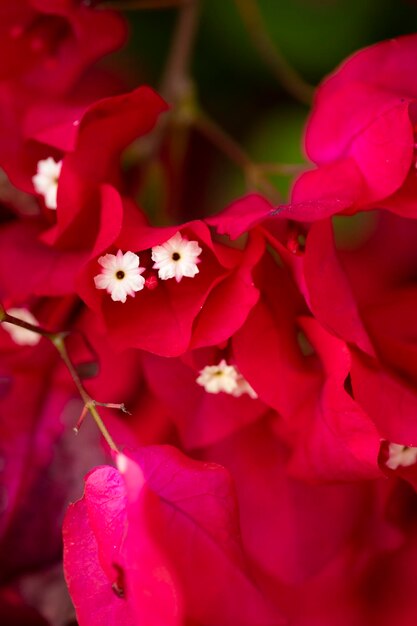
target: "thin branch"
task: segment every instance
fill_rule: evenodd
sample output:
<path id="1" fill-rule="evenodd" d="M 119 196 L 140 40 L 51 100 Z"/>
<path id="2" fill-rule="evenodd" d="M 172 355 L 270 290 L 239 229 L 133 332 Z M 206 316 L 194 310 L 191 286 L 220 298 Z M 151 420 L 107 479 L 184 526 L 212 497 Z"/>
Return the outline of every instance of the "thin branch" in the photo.
<path id="1" fill-rule="evenodd" d="M 313 95 L 314 91 L 314 87 L 307 83 L 287 61 L 269 35 L 256 0 L 235 0 L 236 5 L 254 46 L 257 50 L 260 56 L 270 68 L 284 89 L 296 99 L 304 104 L 311 105 Z"/>
<path id="2" fill-rule="evenodd" d="M 132 415 L 132 414 L 127 408 L 124 403 L 107 403 L 103 402 L 95 401 L 95 405 L 107 408 L 119 410 L 128 415 Z"/>
<path id="3" fill-rule="evenodd" d="M 197 115 L 194 121 L 194 126 L 225 154 L 228 158 L 245 171 L 249 171 L 254 165 L 249 156 L 241 146 L 216 122 L 207 115 L 203 113 Z"/>
<path id="4" fill-rule="evenodd" d="M 243 148 L 218 124 L 204 113 L 196 114 L 194 121 L 195 128 L 199 131 L 212 143 L 243 171 L 248 188 L 254 187 L 259 189 L 265 193 L 271 200 L 276 203 L 282 200 L 277 188 L 267 179 L 261 167 L 253 161 Z"/>
<path id="5" fill-rule="evenodd" d="M 96 424 L 107 443 L 113 451 L 118 452 L 118 448 L 108 431 L 96 408 L 97 402 L 93 400 L 84 387 L 77 372 L 75 367 L 70 358 L 65 343 L 65 339 L 69 333 L 65 332 L 54 333 L 24 321 L 7 313 L 4 308 L 0 304 L 0 323 L 6 322 L 33 332 L 50 340 L 57 350 L 66 366 L 81 397 L 84 404 L 84 409 L 81 417 L 78 421 L 76 428 L 78 430 L 86 411 L 90 412 Z M 118 409 L 125 410 L 124 405 L 117 405 Z M 101 406 L 107 406 L 106 404 L 100 403 Z M 116 405 L 109 405 L 115 409 Z"/>
<path id="6" fill-rule="evenodd" d="M 165 100 L 171 105 L 171 109 L 161 117 L 154 131 L 146 137 L 138 139 L 129 149 L 137 154 L 144 167 L 149 167 L 161 144 L 170 121 L 174 118 L 189 125 L 189 119 L 192 114 L 187 112 L 193 108 L 193 87 L 189 72 L 190 61 L 198 24 L 200 0 L 189 0 L 181 6 L 174 32 L 170 50 L 161 81 L 159 91 Z"/>
<path id="7" fill-rule="evenodd" d="M 56 348 L 65 364 L 84 403 L 85 407 L 91 414 L 97 426 L 111 449 L 117 452 L 118 448 L 109 433 L 96 408 L 96 403 L 90 396 L 83 386 L 76 370 L 68 354 L 63 337 L 58 333 L 52 340 L 52 342 Z"/>
<path id="8" fill-rule="evenodd" d="M 11 324 L 33 332 L 50 340 L 53 341 L 55 337 L 59 334 L 63 336 L 69 334 L 65 332 L 59 333 L 54 333 L 20 319 L 8 314 L 0 304 L 0 323 L 6 322 Z"/>
<path id="9" fill-rule="evenodd" d="M 190 76 L 189 67 L 197 29 L 200 5 L 199 0 L 194 0 L 182 5 L 179 14 L 173 37 L 171 48 L 162 78 L 160 90 L 161 94 L 169 103 L 175 105 L 181 99 L 185 92 L 189 92 Z"/>
<path id="10" fill-rule="evenodd" d="M 191 3 L 195 0 L 119 0 L 104 0 L 103 2 L 99 2 L 99 6 L 103 8 L 125 11 L 148 10 L 156 10 L 181 7 Z"/>
<path id="11" fill-rule="evenodd" d="M 292 164 L 282 163 L 259 163 L 258 168 L 266 173 L 276 174 L 282 176 L 292 176 L 297 175 L 301 173 L 307 169 L 307 164 L 298 163 Z"/>

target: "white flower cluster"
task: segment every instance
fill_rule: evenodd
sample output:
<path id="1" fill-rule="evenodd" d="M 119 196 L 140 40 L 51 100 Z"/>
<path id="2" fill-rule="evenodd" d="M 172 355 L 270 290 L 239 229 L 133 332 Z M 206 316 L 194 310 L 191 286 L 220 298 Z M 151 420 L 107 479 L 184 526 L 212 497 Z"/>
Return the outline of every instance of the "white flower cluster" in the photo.
<path id="1" fill-rule="evenodd" d="M 93 278 L 97 289 L 105 289 L 110 294 L 113 301 L 126 302 L 127 295 L 134 297 L 136 293 L 144 288 L 145 279 L 140 275 L 145 271 L 145 267 L 140 267 L 140 257 L 131 251 L 124 253 L 119 250 L 116 255 L 107 254 L 99 258 L 98 262 L 102 267 L 101 273 Z M 154 262 L 153 269 L 158 269 L 158 275 L 161 280 L 167 280 L 173 278 L 179 283 L 183 277 L 193 278 L 199 271 L 197 265 L 200 261 L 199 256 L 202 250 L 196 241 L 190 241 L 184 238 L 178 232 L 164 244 L 152 247 L 151 257 Z"/>
<path id="2" fill-rule="evenodd" d="M 98 262 L 102 267 L 101 273 L 94 278 L 96 289 L 105 289 L 110 295 L 113 301 L 126 302 L 127 295 L 134 297 L 136 293 L 144 288 L 145 280 L 141 275 L 145 270 L 140 264 L 140 259 L 136 254 L 130 251 L 124 253 L 120 250 L 115 254 L 107 254 L 99 258 Z M 190 241 L 183 237 L 178 231 L 174 236 L 161 245 L 154 246 L 151 251 L 151 256 L 153 263 L 153 269 L 157 269 L 159 279 L 166 280 L 173 278 L 179 283 L 184 277 L 193 278 L 199 271 L 197 265 L 200 261 L 199 256 L 202 251 L 197 241 Z M 51 209 L 57 209 L 57 196 L 58 184 L 62 166 L 62 161 L 57 162 L 50 157 L 37 163 L 37 174 L 31 178 L 36 192 L 44 197 L 45 205 Z"/>

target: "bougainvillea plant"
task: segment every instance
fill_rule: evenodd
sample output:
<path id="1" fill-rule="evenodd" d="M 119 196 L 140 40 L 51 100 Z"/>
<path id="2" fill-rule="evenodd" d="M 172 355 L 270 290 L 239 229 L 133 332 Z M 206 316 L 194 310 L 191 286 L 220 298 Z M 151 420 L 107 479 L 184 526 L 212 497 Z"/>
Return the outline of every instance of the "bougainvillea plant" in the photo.
<path id="1" fill-rule="evenodd" d="M 279 52 L 256 0 L 234 0 L 235 14 L 294 107 L 310 106 L 303 137 L 304 163 L 253 158 L 204 108 L 221 111 L 225 100 L 210 98 L 192 65 L 195 37 L 210 19 L 199 0 L 129 0 L 117 2 L 69 0 L 0 0 L 0 624 L 17 626 L 414 626 L 417 622 L 417 276 L 417 35 L 409 34 L 356 51 L 313 90 Z M 135 20 L 141 21 L 142 9 L 167 9 L 173 24 L 171 48 L 149 40 L 148 62 L 155 53 L 161 64 L 154 77 L 145 58 L 137 58 Z M 260 114 L 261 101 L 250 104 L 250 89 L 231 104 L 230 125 Z M 130 27 L 122 9 L 135 9 Z M 229 160 L 244 181 L 228 174 Z M 269 86 L 262 96 L 274 106 Z"/>

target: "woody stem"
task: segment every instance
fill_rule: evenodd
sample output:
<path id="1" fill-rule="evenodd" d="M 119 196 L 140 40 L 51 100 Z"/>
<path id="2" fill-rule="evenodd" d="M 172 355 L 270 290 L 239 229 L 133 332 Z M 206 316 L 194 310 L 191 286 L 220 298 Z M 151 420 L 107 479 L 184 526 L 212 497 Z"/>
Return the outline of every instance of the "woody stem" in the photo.
<path id="1" fill-rule="evenodd" d="M 96 408 L 96 403 L 91 397 L 85 389 L 76 370 L 76 369 L 69 356 L 65 343 L 66 332 L 62 332 L 54 333 L 19 319 L 7 313 L 4 308 L 0 304 L 0 323 L 6 322 L 38 334 L 50 340 L 55 347 L 66 366 L 83 401 L 85 407 L 90 413 L 106 442 L 113 451 L 118 452 L 118 448 L 108 431 Z"/>

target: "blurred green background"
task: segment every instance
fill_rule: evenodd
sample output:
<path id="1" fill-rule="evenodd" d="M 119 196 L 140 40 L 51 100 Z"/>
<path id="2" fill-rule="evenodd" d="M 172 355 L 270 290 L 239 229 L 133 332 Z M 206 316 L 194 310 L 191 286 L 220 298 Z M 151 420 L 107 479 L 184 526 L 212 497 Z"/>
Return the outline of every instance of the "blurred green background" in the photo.
<path id="1" fill-rule="evenodd" d="M 299 163 L 303 161 L 303 131 L 309 107 L 297 101 L 286 91 L 260 56 L 253 44 L 234 0 L 201 0 L 202 7 L 191 67 L 199 102 L 204 110 L 247 150 L 253 160 L 259 162 Z M 410 0 L 257 0 L 270 39 L 291 66 L 309 83 L 314 86 L 348 56 L 360 48 L 382 40 L 417 30 L 417 2 Z M 132 31 L 129 45 L 118 57 L 117 61 L 131 87 L 144 82 L 159 87 L 179 9 L 169 9 L 125 11 Z M 205 204 L 196 211 L 196 215 L 217 211 L 232 199 L 246 191 L 242 173 L 214 148 L 200 138 L 192 136 L 185 166 L 190 177 L 199 179 L 198 197 L 190 185 L 179 200 L 185 207 L 185 214 L 189 215 L 195 201 Z M 291 179 L 279 176 L 271 179 L 279 188 L 283 198 L 287 197 Z"/>

